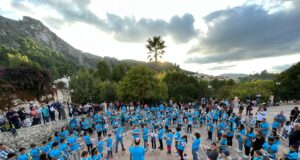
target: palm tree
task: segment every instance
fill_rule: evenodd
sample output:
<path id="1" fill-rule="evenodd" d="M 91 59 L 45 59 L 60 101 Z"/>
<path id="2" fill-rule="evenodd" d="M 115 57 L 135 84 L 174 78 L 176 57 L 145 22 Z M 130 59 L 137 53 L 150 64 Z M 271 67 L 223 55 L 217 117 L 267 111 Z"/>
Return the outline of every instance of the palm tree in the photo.
<path id="1" fill-rule="evenodd" d="M 155 36 L 151 39 L 150 37 L 147 41 L 146 47 L 149 51 L 148 53 L 148 57 L 147 57 L 151 63 L 154 60 L 156 68 L 157 70 L 158 68 L 158 64 L 157 66 L 158 58 L 162 58 L 162 56 L 163 56 L 165 52 L 164 49 L 168 46 L 165 46 L 165 41 L 162 40 L 160 36 Z"/>

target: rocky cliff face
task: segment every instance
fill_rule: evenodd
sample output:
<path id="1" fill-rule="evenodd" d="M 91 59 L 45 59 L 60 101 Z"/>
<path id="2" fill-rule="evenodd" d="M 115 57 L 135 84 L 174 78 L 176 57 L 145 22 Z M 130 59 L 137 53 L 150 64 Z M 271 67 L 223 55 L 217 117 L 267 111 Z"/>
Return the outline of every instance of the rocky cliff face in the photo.
<path id="1" fill-rule="evenodd" d="M 97 61 L 104 58 L 83 52 L 77 49 L 76 49 L 60 38 L 48 28 L 43 24 L 39 21 L 30 17 L 24 16 L 22 20 L 17 21 L 13 20 L 0 16 L 0 45 L 3 44 L 14 48 L 18 48 L 20 46 L 18 40 L 18 39 L 28 37 L 33 39 L 40 43 L 44 44 L 54 51 L 64 54 L 66 58 L 69 58 L 74 60 L 80 64 L 84 66 L 90 67 L 94 67 Z"/>

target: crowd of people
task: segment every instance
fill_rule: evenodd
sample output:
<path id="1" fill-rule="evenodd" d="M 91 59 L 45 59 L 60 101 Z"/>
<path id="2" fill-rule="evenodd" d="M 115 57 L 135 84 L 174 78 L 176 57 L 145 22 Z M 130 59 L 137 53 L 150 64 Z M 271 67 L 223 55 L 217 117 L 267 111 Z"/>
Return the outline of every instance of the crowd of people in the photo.
<path id="1" fill-rule="evenodd" d="M 181 160 L 186 160 L 191 156 L 193 160 L 197 160 L 206 157 L 211 160 L 230 160 L 231 158 L 233 144 L 238 147 L 233 151 L 240 155 L 243 159 L 263 160 L 272 159 L 297 160 L 300 141 L 300 116 L 297 106 L 293 109 L 288 120 L 283 111 L 277 114 L 271 122 L 267 120 L 267 106 L 260 106 L 258 110 L 246 109 L 246 117 L 244 114 L 243 103 L 240 104 L 237 112 L 234 112 L 234 106 L 229 102 L 219 101 L 209 101 L 204 99 L 199 106 L 197 103 L 183 104 L 164 104 L 149 106 L 146 104 L 142 105 L 138 103 L 128 105 L 124 104 L 110 105 L 104 110 L 94 108 L 89 105 L 81 106 L 86 117 L 74 117 L 70 118 L 68 127 L 64 127 L 59 131 L 55 131 L 51 137 L 39 144 L 33 144 L 20 148 L 18 153 L 7 149 L 4 144 L 0 144 L 0 155 L 8 159 L 13 159 L 24 160 L 31 159 L 35 160 L 42 159 L 69 160 L 67 159 L 82 160 L 93 160 L 114 159 L 114 154 L 119 152 L 118 148 L 120 143 L 122 153 L 129 152 L 131 160 L 145 160 L 145 152 L 165 152 L 169 155 L 173 154 Z M 282 141 L 288 141 L 289 144 L 288 149 L 284 154 L 278 152 Z M 203 140 L 207 140 L 211 144 L 208 146 L 202 145 Z M 129 141 L 133 144 L 129 146 L 125 146 L 124 141 Z M 203 149 L 205 155 L 200 153 L 200 149 Z M 251 108 L 251 102 L 246 108 Z M 206 130 L 205 134 L 202 132 L 199 130 Z M 68 116 L 72 116 L 72 111 Z M 48 104 L 48 110 L 51 111 Z"/>
<path id="2" fill-rule="evenodd" d="M 37 105 L 32 102 L 29 102 L 28 105 L 23 105 L 19 107 L 13 108 L 9 108 L 11 109 L 6 108 L 5 111 L 0 111 L 0 126 L 1 132 L 8 131 L 13 131 L 22 127 L 24 128 L 27 127 L 37 125 L 39 124 L 57 120 L 66 119 L 67 115 L 66 114 L 68 108 L 70 108 L 70 105 L 65 102 L 63 103 L 51 101 L 49 102 L 42 103 L 39 105 Z"/>

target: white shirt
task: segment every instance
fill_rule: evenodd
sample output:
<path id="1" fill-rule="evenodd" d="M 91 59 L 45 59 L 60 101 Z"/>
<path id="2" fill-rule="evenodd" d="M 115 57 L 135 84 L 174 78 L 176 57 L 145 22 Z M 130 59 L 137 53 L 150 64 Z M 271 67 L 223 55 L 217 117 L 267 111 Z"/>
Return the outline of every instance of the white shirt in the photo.
<path id="1" fill-rule="evenodd" d="M 263 118 L 266 118 L 267 112 L 265 111 L 258 111 L 257 118 L 258 121 L 262 121 Z"/>

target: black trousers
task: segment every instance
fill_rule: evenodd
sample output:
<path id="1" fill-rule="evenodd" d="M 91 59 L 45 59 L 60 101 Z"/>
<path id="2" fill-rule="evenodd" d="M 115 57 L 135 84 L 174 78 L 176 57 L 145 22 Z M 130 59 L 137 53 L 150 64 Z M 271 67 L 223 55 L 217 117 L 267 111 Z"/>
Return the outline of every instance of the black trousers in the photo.
<path id="1" fill-rule="evenodd" d="M 249 156 L 250 152 L 250 148 L 252 147 L 249 147 L 245 145 L 244 144 L 245 151 L 245 155 Z"/>
<path id="2" fill-rule="evenodd" d="M 228 135 L 227 139 L 228 145 L 231 146 L 232 146 L 232 141 L 233 137 L 229 137 Z"/>
<path id="3" fill-rule="evenodd" d="M 212 132 L 209 132 L 208 130 L 208 139 L 211 140 L 212 140 Z"/>
<path id="4" fill-rule="evenodd" d="M 160 145 L 159 147 L 162 151 L 163 149 L 163 143 L 162 139 L 159 139 L 159 143 Z"/>
<path id="5" fill-rule="evenodd" d="M 93 144 L 87 144 L 88 153 L 89 151 L 90 153 L 93 147 Z"/>

